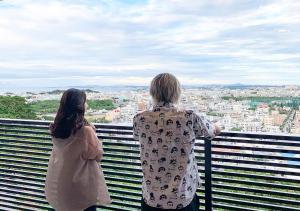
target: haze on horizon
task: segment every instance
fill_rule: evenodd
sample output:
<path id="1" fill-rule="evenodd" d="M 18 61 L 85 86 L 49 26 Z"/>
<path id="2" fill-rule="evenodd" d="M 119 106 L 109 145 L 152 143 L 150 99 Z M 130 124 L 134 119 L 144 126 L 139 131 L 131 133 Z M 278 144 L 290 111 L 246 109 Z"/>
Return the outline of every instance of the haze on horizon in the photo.
<path id="1" fill-rule="evenodd" d="M 161 72 L 170 72 L 176 75 L 184 85 L 227 84 L 254 84 L 273 85 L 300 84 L 300 0 L 202 0 L 171 0 L 167 1 L 157 0 L 54 0 L 50 1 L 38 0 L 2 0 L 0 4 L 0 87 L 7 90 L 18 87 L 53 87 L 103 85 L 147 85 L 154 75 Z"/>

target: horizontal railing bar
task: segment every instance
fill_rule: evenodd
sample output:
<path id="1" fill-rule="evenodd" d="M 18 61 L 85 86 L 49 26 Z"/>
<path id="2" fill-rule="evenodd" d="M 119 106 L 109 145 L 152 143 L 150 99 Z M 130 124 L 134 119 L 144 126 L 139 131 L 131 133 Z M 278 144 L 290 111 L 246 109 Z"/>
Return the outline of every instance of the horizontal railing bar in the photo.
<path id="1" fill-rule="evenodd" d="M 43 183 L 37 183 L 36 181 L 32 182 L 28 182 L 27 180 L 15 179 L 1 177 L 1 181 L 5 181 L 7 184 L 11 184 L 10 183 L 14 185 L 16 184 L 21 185 L 19 184 L 33 187 L 44 188 L 45 185 L 43 181 Z"/>
<path id="2" fill-rule="evenodd" d="M 27 154 L 23 155 L 17 154 L 9 154 L 0 152 L 0 156 L 10 158 L 14 158 L 29 160 L 37 160 L 39 161 L 48 163 L 49 159 L 49 156 L 45 157 L 46 158 L 38 157 L 33 157 Z M 1 150 L 2 152 L 2 149 Z"/>
<path id="3" fill-rule="evenodd" d="M 217 144 L 213 144 L 212 147 L 213 151 L 215 148 L 222 149 L 229 149 L 246 150 L 250 150 L 256 152 L 274 152 L 287 153 L 291 153 L 300 154 L 300 150 L 292 149 L 284 149 L 266 148 L 254 146 L 253 147 L 243 146 L 237 146 L 229 145 Z"/>
<path id="4" fill-rule="evenodd" d="M 273 188 L 292 190 L 296 191 L 300 191 L 300 184 L 299 186 L 291 185 L 279 184 L 264 182 L 246 180 L 234 179 L 230 178 L 226 178 L 222 177 L 223 178 L 217 177 L 213 177 L 213 182 L 222 182 L 223 185 L 223 183 L 240 184 L 252 186 L 268 187 Z"/>
<path id="5" fill-rule="evenodd" d="M 246 207 L 242 207 L 238 206 L 225 204 L 214 202 L 213 204 L 213 208 L 219 208 L 225 210 L 243 211 L 259 211 L 256 209 Z"/>
<path id="6" fill-rule="evenodd" d="M 96 206 L 102 210 L 100 211 L 104 210 L 103 211 L 107 210 L 112 211 L 132 211 L 132 208 L 129 208 L 129 209 L 125 207 L 121 207 L 114 205 L 110 205 L 105 207 L 103 206 Z"/>
<path id="7" fill-rule="evenodd" d="M 299 209 L 292 207 L 287 206 L 275 205 L 263 203 L 256 202 L 244 201 L 235 199 L 235 200 L 230 199 L 221 197 L 213 197 L 213 200 L 216 202 L 223 202 L 228 203 L 241 205 L 248 206 L 264 208 L 270 209 L 291 210 L 297 210 L 299 211 Z"/>
<path id="8" fill-rule="evenodd" d="M 213 144 L 215 143 L 224 142 L 229 143 L 246 144 L 255 145 L 253 144 L 267 145 L 284 146 L 300 147 L 300 142 L 295 140 L 293 141 L 287 141 L 283 140 L 283 141 L 275 139 L 273 140 L 268 140 L 262 139 L 264 140 L 246 139 L 238 139 L 217 137 L 212 140 Z"/>
<path id="9" fill-rule="evenodd" d="M 122 200 L 126 200 L 134 202 L 139 202 L 141 201 L 136 199 L 137 197 L 140 198 L 142 197 L 142 193 L 140 192 L 127 191 L 122 189 L 114 189 L 114 185 L 113 187 L 112 184 L 108 183 L 107 186 L 108 184 L 108 190 L 110 193 L 119 194 L 123 195 L 124 197 L 123 196 Z M 136 189 L 139 190 L 141 189 Z"/>
<path id="10" fill-rule="evenodd" d="M 300 206 L 300 201 L 285 199 L 271 197 L 265 196 L 254 195 L 239 193 L 224 191 L 213 191 L 213 194 L 224 196 L 228 197 L 241 198 L 249 200 L 249 199 L 252 200 L 264 201 L 276 203 L 286 204 L 290 204 L 298 206 Z"/>
<path id="11" fill-rule="evenodd" d="M 103 169 L 108 169 L 121 170 L 131 172 L 137 171 L 140 175 L 142 173 L 141 170 L 141 166 L 129 167 L 120 166 L 105 164 L 107 163 L 105 163 L 101 164 L 101 165 Z"/>
<path id="12" fill-rule="evenodd" d="M 38 172 L 40 173 L 29 171 L 20 170 L 12 169 L 1 169 L 2 172 L 5 172 L 18 173 L 30 176 L 46 177 L 44 176 L 46 176 L 45 173 L 42 173 Z M 2 165 L 1 163 L 1 166 L 4 166 L 12 168 L 13 167 L 10 165 Z M 25 169 L 31 169 L 29 168 L 22 168 Z M 15 167 L 17 166 L 12 166 L 14 167 Z M 35 168 L 34 170 L 36 170 Z"/>
<path id="13" fill-rule="evenodd" d="M 116 182 L 120 182 L 128 184 L 132 184 L 137 185 L 138 183 L 141 187 L 142 181 L 142 179 L 128 179 L 116 177 L 112 177 L 109 175 L 105 174 L 104 176 L 106 180 Z"/>
<path id="14" fill-rule="evenodd" d="M 48 148 L 52 148 L 52 143 L 50 142 L 50 138 L 48 142 L 43 142 L 32 140 L 16 139 L 6 139 L 0 138 L 0 142 L 3 144 L 8 143 L 18 143 L 26 145 L 39 145 L 48 146 Z M 18 145 L 16 144 L 16 146 L 20 146 Z M 40 138 L 39 140 L 41 140 Z"/>
<path id="15" fill-rule="evenodd" d="M 10 129 L 4 128 L 0 128 L 0 131 L 3 132 L 9 132 L 18 133 L 31 134 L 46 135 L 50 135 L 49 132 L 48 130 L 48 132 L 40 131 L 24 130 L 11 129 L 9 128 Z M 3 135 L 5 134 L 0 134 Z"/>
<path id="16" fill-rule="evenodd" d="M 105 150 L 104 155 L 104 157 L 108 157 L 123 158 L 130 159 L 139 161 L 140 159 L 140 157 L 138 156 L 130 155 L 122 154 L 122 155 L 114 153 L 110 153 Z"/>
<path id="17" fill-rule="evenodd" d="M 42 169 L 40 168 L 29 166 L 20 165 L 16 165 L 6 164 L 0 163 L 0 166 L 4 166 L 10 168 L 16 168 L 24 170 L 31 170 L 29 171 L 25 171 L 13 170 L 16 172 L 21 172 L 25 174 L 38 176 L 42 176 L 45 177 L 46 175 L 47 169 L 45 168 Z M 7 171 L 11 171 L 13 169 L 3 169 L 1 170 L 5 172 Z M 37 172 L 31 172 L 33 171 L 39 171 Z"/>
<path id="18" fill-rule="evenodd" d="M 137 148 L 138 150 L 139 146 L 140 145 L 136 144 L 123 142 L 110 142 L 103 140 L 102 139 L 103 144 L 107 146 L 115 146 L 130 147 Z"/>
<path id="19" fill-rule="evenodd" d="M 38 208 L 47 208 L 50 206 L 47 206 L 47 202 L 45 203 L 45 201 L 41 201 L 35 202 L 37 201 L 31 198 L 27 198 L 28 201 L 30 200 L 29 204 L 27 201 L 27 204 L 24 199 L 26 199 L 26 198 L 15 195 L 10 194 L 6 192 L 4 194 L 1 190 L 0 195 L 1 196 L 7 198 L 5 199 L 9 198 L 14 199 L 14 204 L 15 203 L 23 205 L 30 205 L 31 207 Z M 18 192 L 14 192 L 17 194 L 18 194 Z M 19 199 L 20 200 L 16 201 L 15 200 Z M 41 204 L 46 204 L 44 206 Z M 0 199 L 3 200 L 3 199 L 4 198 Z M 38 203 L 40 204 L 35 204 Z"/>
<path id="20" fill-rule="evenodd" d="M 243 157 L 260 158 L 270 159 L 279 160 L 283 160 L 296 161 L 300 161 L 300 158 L 294 157 L 287 157 L 272 155 L 254 154 L 245 153 L 227 152 L 222 152 L 213 150 L 212 153 L 212 155 L 226 155 L 239 157 Z"/>
<path id="21" fill-rule="evenodd" d="M 18 172 L 10 171 L 8 172 L 13 174 L 9 174 L 9 175 L 2 172 L 0 172 L 1 178 L 8 178 L 6 177 L 13 178 L 17 178 L 24 181 L 28 181 L 28 183 L 32 181 L 35 182 L 39 182 L 44 184 L 45 182 L 45 177 L 43 178 L 39 178 L 29 177 L 22 175 L 17 175 L 14 173 L 20 173 Z"/>
<path id="22" fill-rule="evenodd" d="M 102 129 L 113 129 L 124 130 L 128 130 L 132 131 L 133 127 L 131 126 L 123 126 L 117 125 L 103 124 L 99 124 L 95 123 L 94 125 L 98 130 L 98 128 L 100 129 L 104 128 Z"/>
<path id="23" fill-rule="evenodd" d="M 110 134 L 125 135 L 131 135 L 132 137 L 133 133 L 132 131 L 124 131 L 120 130 L 122 131 L 116 130 L 110 130 L 96 129 L 97 134 Z"/>
<path id="24" fill-rule="evenodd" d="M 51 148 L 47 147 L 39 147 L 31 146 L 21 145 L 7 144 L 3 144 L 3 142 L 0 142 L 0 146 L 7 148 L 7 147 L 10 148 L 14 148 L 18 147 L 24 149 L 36 150 L 43 151 L 49 151 L 47 152 L 51 151 Z"/>
<path id="25" fill-rule="evenodd" d="M 44 140 L 51 141 L 50 135 L 49 137 L 35 136 L 22 135 L 16 134 L 0 134 L 0 136 L 7 138 L 14 138 L 25 139 L 29 139 L 30 142 L 30 139 L 40 140 Z M 2 138 L 1 140 L 6 140 Z M 13 139 L 8 139 L 11 140 Z"/>
<path id="26" fill-rule="evenodd" d="M 141 207 L 138 205 L 134 205 L 130 203 L 126 203 L 125 201 L 119 201 L 115 200 L 115 199 L 113 196 L 112 198 L 114 205 L 119 205 L 117 206 L 125 207 L 125 206 L 132 209 L 131 210 L 134 208 L 134 209 L 138 209 Z"/>
<path id="27" fill-rule="evenodd" d="M 109 170 L 103 169 L 104 174 L 106 174 L 118 176 L 122 177 L 131 178 L 142 179 L 142 174 L 138 175 L 132 174 L 131 173 L 119 172 L 119 171 L 117 172 Z"/>
<path id="28" fill-rule="evenodd" d="M 220 165 L 222 164 L 212 164 L 212 167 L 215 168 L 229 169 L 234 170 L 238 170 L 258 172 L 269 173 L 278 174 L 287 175 L 300 176 L 300 172 L 290 171 L 284 170 L 266 169 L 250 167 L 240 166 Z"/>
<path id="29" fill-rule="evenodd" d="M 12 211 L 32 211 L 33 207 L 27 204 L 25 205 L 20 204 L 13 199 L 6 197 L 1 197 L 0 195 L 0 205 L 3 205 L 4 206 L 12 209 Z M 50 208 L 46 209 L 46 210 L 50 210 L 52 211 L 52 209 L 48 209 Z M 5 211 L 9 211 L 7 210 L 2 210 Z"/>
<path id="30" fill-rule="evenodd" d="M 126 141 L 137 142 L 131 137 L 126 137 L 114 136 L 110 136 L 98 135 L 99 140 L 100 139 L 113 140 L 119 140 Z"/>
<path id="31" fill-rule="evenodd" d="M 10 119 L 0 118 L 0 123 L 12 123 L 31 125 L 29 124 L 44 125 L 50 125 L 51 122 L 50 121 L 36 120 L 19 119 Z"/>
<path id="32" fill-rule="evenodd" d="M 292 168 L 300 169 L 300 164 L 296 164 L 282 163 L 269 162 L 262 161 L 244 160 L 242 160 L 222 158 L 212 157 L 212 161 L 215 162 L 217 161 L 218 162 L 232 163 L 241 164 L 261 165 L 266 166 L 273 166 L 277 167 Z"/>
<path id="33" fill-rule="evenodd" d="M 36 197 L 34 198 L 36 199 L 31 198 L 31 199 L 33 202 L 42 203 L 48 203 L 44 201 L 46 200 L 45 199 L 44 190 L 36 188 L 34 189 L 34 193 L 32 187 L 31 188 L 29 187 L 20 186 L 17 184 L 13 184 L 15 185 L 1 183 L 1 186 L 0 193 L 1 191 L 18 194 L 19 197 L 21 197 L 21 195 L 24 195 L 24 197 L 29 197 L 27 196 Z M 6 187 L 6 189 L 4 189 L 1 187 Z M 38 199 L 35 198 L 40 198 Z"/>
<path id="34" fill-rule="evenodd" d="M 17 153 L 27 154 L 38 155 L 44 157 L 50 156 L 50 152 L 49 150 L 48 154 L 44 152 L 27 151 L 18 150 L 14 150 L 5 148 L 1 148 L 2 153 L 3 152 L 6 151 L 4 152 Z"/>
<path id="35" fill-rule="evenodd" d="M 104 163 L 111 164 L 117 164 L 121 165 L 119 164 L 125 165 L 136 166 L 140 166 L 140 162 L 135 161 L 137 162 L 128 161 L 116 160 L 107 159 L 103 158 L 105 159 L 101 160 L 101 163 L 106 164 Z"/>
<path id="36" fill-rule="evenodd" d="M 114 153 L 119 152 L 131 154 L 135 154 L 139 155 L 140 153 L 140 151 L 139 150 L 127 149 L 112 148 L 106 147 L 104 144 L 103 148 L 105 152 L 116 152 Z"/>
<path id="37" fill-rule="evenodd" d="M 249 138 L 266 139 L 270 139 L 285 140 L 289 140 L 300 141 L 300 137 L 299 136 L 291 135 L 275 134 L 259 133 L 235 132 L 223 132 L 218 136 L 221 137 L 221 136 L 233 138 L 234 137 L 245 138 Z"/>
<path id="38" fill-rule="evenodd" d="M 37 125 L 29 125 L 23 124 L 25 125 L 19 124 L 6 124 L 0 123 L 0 127 L 7 127 L 11 128 L 11 127 L 15 128 L 26 129 L 32 129 L 45 130 L 49 130 L 49 127 L 47 126 L 39 125 L 41 126 Z M 34 135 L 34 130 L 33 133 Z"/>
<path id="39" fill-rule="evenodd" d="M 280 196 L 284 197 L 297 198 L 299 197 L 299 194 L 289 192 L 285 192 L 271 191 L 271 190 L 247 187 L 242 187 L 234 186 L 230 185 L 218 184 L 213 183 L 213 190 L 217 190 L 215 188 L 221 189 L 224 190 L 231 190 L 235 192 L 240 191 L 257 193 L 264 194 Z"/>
<path id="40" fill-rule="evenodd" d="M 17 160 L 4 158 L 0 158 L 0 161 L 4 162 L 6 161 L 7 163 L 7 160 L 10 164 L 14 163 L 19 164 L 23 164 L 28 165 L 28 164 L 41 166 L 44 167 L 48 167 L 48 163 L 42 163 L 30 161 L 22 160 Z"/>

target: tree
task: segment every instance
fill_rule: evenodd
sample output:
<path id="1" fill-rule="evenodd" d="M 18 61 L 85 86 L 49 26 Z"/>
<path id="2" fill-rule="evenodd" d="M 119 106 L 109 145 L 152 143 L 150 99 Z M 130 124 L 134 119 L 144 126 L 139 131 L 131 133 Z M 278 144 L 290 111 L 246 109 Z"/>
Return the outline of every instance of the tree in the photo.
<path id="1" fill-rule="evenodd" d="M 26 119 L 36 119 L 36 115 L 27 103 L 24 97 L 16 96 L 0 96 L 0 118 L 7 118 Z"/>

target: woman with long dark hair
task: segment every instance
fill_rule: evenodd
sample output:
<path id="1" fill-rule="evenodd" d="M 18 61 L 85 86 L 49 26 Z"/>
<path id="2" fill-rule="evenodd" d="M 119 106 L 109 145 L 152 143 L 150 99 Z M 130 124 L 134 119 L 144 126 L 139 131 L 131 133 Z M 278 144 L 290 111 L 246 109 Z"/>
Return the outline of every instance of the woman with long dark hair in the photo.
<path id="1" fill-rule="evenodd" d="M 96 210 L 96 204 L 109 204 L 111 201 L 107 188 L 102 170 L 98 163 L 103 158 L 103 150 L 101 142 L 97 138 L 94 127 L 84 117 L 87 106 L 86 99 L 86 95 L 84 91 L 76 89 L 69 89 L 63 93 L 58 111 L 53 124 L 49 125 L 52 138 L 53 147 L 48 167 L 45 189 L 46 198 L 52 207 L 57 211 L 91 211 Z"/>

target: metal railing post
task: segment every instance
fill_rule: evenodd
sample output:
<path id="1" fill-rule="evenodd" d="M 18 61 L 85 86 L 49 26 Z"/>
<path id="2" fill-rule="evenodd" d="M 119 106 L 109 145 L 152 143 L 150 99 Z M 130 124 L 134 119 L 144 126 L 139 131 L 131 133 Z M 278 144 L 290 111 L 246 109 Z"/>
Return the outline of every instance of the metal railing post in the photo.
<path id="1" fill-rule="evenodd" d="M 208 139 L 204 139 L 205 163 L 205 211 L 212 211 L 212 147 L 211 140 Z"/>

